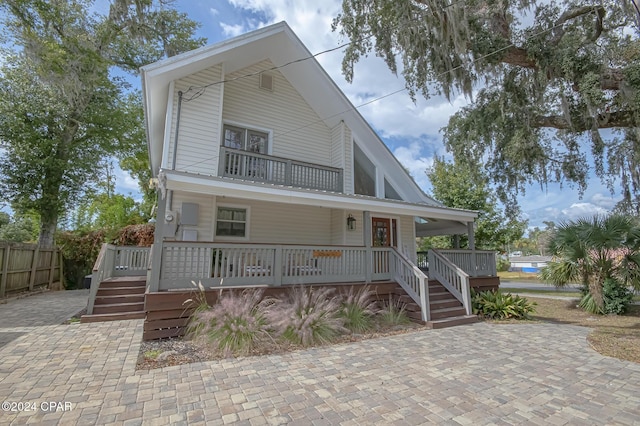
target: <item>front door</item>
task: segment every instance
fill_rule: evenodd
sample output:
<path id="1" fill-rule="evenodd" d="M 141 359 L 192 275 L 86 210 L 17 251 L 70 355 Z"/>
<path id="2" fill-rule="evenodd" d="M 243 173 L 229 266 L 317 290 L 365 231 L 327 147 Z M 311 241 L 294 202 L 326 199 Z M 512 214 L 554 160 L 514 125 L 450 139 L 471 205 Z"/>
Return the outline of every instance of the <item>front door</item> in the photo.
<path id="1" fill-rule="evenodd" d="M 396 220 L 394 219 L 372 217 L 372 245 L 375 247 L 384 247 L 397 246 L 396 227 Z"/>

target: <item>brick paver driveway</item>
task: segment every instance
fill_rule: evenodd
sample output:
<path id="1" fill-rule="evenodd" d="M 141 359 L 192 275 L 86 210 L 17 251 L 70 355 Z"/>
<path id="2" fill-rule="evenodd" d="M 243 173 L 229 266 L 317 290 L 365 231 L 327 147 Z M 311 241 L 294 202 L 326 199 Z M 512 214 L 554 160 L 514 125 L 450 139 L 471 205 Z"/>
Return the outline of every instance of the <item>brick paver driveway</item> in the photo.
<path id="1" fill-rule="evenodd" d="M 192 364 L 149 371 L 134 371 L 143 325 L 141 320 L 93 324 L 49 325 L 35 328 L 0 349 L 0 401 L 4 401 L 0 424 L 226 424 L 409 424 L 534 424 L 538 425 L 587 424 L 640 424 L 640 365 L 598 355 L 586 342 L 587 328 L 548 324 L 497 325 L 482 323 L 442 330 L 424 331 L 356 343 L 309 349 L 287 354 Z"/>

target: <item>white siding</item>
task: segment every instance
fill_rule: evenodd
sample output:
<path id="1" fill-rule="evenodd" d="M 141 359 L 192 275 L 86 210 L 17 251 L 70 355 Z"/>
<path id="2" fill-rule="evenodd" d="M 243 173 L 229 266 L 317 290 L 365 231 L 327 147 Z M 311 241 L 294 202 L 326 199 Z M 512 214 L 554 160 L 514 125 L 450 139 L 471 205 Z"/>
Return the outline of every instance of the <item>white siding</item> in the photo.
<path id="1" fill-rule="evenodd" d="M 214 196 L 174 191 L 172 200 L 173 210 L 179 213 L 178 224 L 181 218 L 182 203 L 194 203 L 199 205 L 198 226 L 187 226 L 179 225 L 176 235 L 176 240 L 182 240 L 183 229 L 197 230 L 198 234 L 198 241 L 212 241 L 213 237 L 213 230 L 212 226 L 213 220 L 213 206 L 215 198 Z"/>
<path id="2" fill-rule="evenodd" d="M 345 214 L 343 221 L 343 225 L 346 230 L 346 218 L 349 212 L 353 215 L 356 220 L 356 229 L 353 231 L 346 231 L 345 240 L 345 245 L 352 246 L 364 246 L 364 213 L 357 211 L 350 211 Z"/>
<path id="3" fill-rule="evenodd" d="M 345 237 L 344 233 L 346 228 L 346 218 L 345 220 L 346 215 L 344 210 L 340 209 L 331 209 L 331 245 L 345 245 Z"/>
<path id="4" fill-rule="evenodd" d="M 399 241 L 399 251 L 405 254 L 408 258 L 414 262 L 416 262 L 416 241 L 415 232 L 414 217 L 410 216 L 401 216 L 398 223 L 400 236 Z"/>
<path id="5" fill-rule="evenodd" d="M 225 197 L 216 199 L 219 204 L 245 205 L 250 207 L 249 230 L 250 235 L 249 242 L 258 243 L 283 244 L 308 244 L 331 245 L 331 209 L 309 206 L 304 206 L 276 203 L 269 203 L 258 201 Z M 232 242 L 228 237 L 224 242 Z"/>
<path id="6" fill-rule="evenodd" d="M 217 168 L 219 153 L 219 141 L 221 133 L 220 125 L 221 121 L 220 98 L 222 91 L 222 84 L 214 84 L 204 89 L 200 87 L 223 79 L 222 66 L 218 65 L 177 81 L 175 85 L 173 111 L 168 162 L 169 169 L 173 162 L 176 126 L 178 110 L 178 92 L 183 91 L 183 98 L 181 106 L 176 164 L 176 170 L 212 175 L 217 174 Z M 195 95 L 201 91 L 200 96 Z"/>
<path id="7" fill-rule="evenodd" d="M 282 74 L 276 70 L 267 72 L 273 76 L 273 92 L 259 88 L 259 74 L 225 83 L 223 113 L 223 120 L 262 130 L 270 130 L 272 134 L 272 155 L 330 166 L 332 162 L 331 147 L 331 130 L 323 123 L 321 119 L 289 83 Z M 254 65 L 225 76 L 226 81 L 236 77 L 261 71 L 274 66 L 269 60 Z"/>

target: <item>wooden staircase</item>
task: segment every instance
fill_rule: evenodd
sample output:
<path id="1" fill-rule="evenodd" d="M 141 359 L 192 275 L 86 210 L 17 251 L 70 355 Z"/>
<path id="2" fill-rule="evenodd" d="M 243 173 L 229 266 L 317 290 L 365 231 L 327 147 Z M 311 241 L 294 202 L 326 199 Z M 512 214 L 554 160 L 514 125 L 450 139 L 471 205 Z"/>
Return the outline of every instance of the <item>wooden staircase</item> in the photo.
<path id="1" fill-rule="evenodd" d="M 430 280 L 428 285 L 431 320 L 426 322 L 422 322 L 421 308 L 417 303 L 400 288 L 398 292 L 399 300 L 404 303 L 407 314 L 412 321 L 418 322 L 423 324 L 430 329 L 438 329 L 477 322 L 478 319 L 476 315 L 467 315 L 462 303 L 458 300 L 439 282 L 435 280 Z"/>
<path id="2" fill-rule="evenodd" d="M 95 299 L 93 311 L 92 315 L 84 315 L 80 318 L 82 323 L 135 319 L 145 319 L 144 301 L 146 288 L 146 276 L 132 276 L 130 277 L 124 277 L 110 278 L 100 283 Z"/>

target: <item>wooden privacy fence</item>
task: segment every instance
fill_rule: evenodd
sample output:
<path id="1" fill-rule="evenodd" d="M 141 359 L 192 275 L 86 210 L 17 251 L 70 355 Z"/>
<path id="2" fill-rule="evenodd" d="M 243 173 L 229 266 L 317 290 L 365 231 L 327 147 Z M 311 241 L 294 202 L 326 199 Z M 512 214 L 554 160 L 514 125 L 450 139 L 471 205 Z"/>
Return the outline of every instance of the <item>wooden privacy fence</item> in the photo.
<path id="1" fill-rule="evenodd" d="M 26 291 L 31 291 L 35 288 L 45 286 L 51 289 L 54 284 L 60 286 L 63 281 L 61 251 L 57 248 L 43 249 L 34 244 L 25 244 L 0 242 L 0 298 L 13 294 Z"/>

